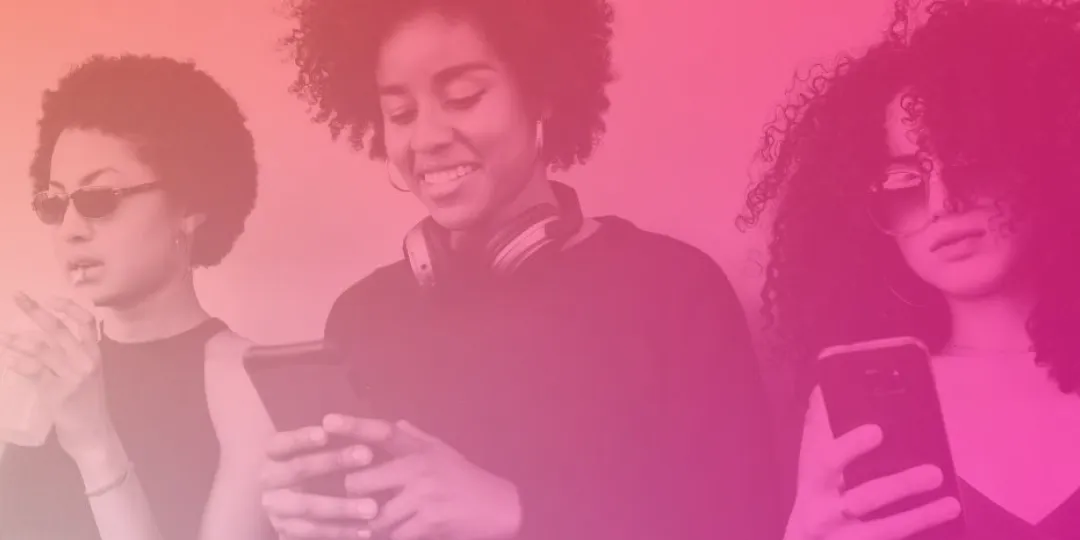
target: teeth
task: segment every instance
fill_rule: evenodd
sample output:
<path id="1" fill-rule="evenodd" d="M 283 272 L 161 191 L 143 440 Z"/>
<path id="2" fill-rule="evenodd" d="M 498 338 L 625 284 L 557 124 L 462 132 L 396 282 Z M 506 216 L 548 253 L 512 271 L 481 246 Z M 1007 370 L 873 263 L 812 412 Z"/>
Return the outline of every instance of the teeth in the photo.
<path id="1" fill-rule="evenodd" d="M 431 184 L 437 184 L 451 182 L 467 175 L 475 170 L 474 166 L 463 165 L 454 168 L 426 174 L 424 176 L 424 182 Z"/>

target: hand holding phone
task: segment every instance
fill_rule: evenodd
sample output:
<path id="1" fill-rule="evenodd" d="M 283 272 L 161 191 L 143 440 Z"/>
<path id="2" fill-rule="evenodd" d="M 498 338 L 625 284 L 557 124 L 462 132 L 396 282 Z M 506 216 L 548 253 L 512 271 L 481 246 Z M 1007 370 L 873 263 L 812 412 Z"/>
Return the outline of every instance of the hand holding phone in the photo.
<path id="1" fill-rule="evenodd" d="M 926 348 L 910 337 L 860 343 L 827 349 L 819 356 L 819 387 L 812 396 L 804 428 L 797 499 L 788 524 L 785 540 L 803 540 L 808 538 L 878 540 L 892 539 L 949 540 L 962 537 L 963 525 L 955 475 Z"/>
<path id="2" fill-rule="evenodd" d="M 328 448 L 330 437 L 327 431 L 320 426 L 278 433 L 267 450 L 268 461 L 263 469 L 263 507 L 276 532 L 283 538 L 368 538 L 371 520 L 378 516 L 379 502 L 372 498 L 350 498 L 346 496 L 345 475 L 370 464 L 373 456 L 371 449 L 361 444 L 339 449 Z"/>
<path id="3" fill-rule="evenodd" d="M 272 459 L 302 459 L 313 476 L 302 483 L 307 492 L 336 497 L 345 497 L 344 477 L 350 470 L 370 464 L 375 458 L 375 450 L 327 433 L 322 427 L 325 417 L 334 414 L 360 416 L 370 416 L 371 406 L 356 392 L 351 380 L 352 373 L 339 349 L 325 342 L 317 341 L 297 344 L 252 347 L 245 355 L 245 367 L 263 403 L 280 435 L 270 452 Z"/>
<path id="4" fill-rule="evenodd" d="M 378 449 L 349 438 L 336 436 L 323 426 L 330 415 L 369 416 L 373 409 L 356 391 L 351 381 L 352 374 L 341 351 L 325 341 L 285 345 L 252 347 L 245 356 L 245 367 L 278 432 L 267 451 L 268 460 L 263 470 L 263 505 L 277 533 L 284 538 L 361 538 L 369 531 L 368 523 L 378 513 L 378 500 L 348 498 L 345 483 L 346 474 L 368 467 L 377 460 Z"/>

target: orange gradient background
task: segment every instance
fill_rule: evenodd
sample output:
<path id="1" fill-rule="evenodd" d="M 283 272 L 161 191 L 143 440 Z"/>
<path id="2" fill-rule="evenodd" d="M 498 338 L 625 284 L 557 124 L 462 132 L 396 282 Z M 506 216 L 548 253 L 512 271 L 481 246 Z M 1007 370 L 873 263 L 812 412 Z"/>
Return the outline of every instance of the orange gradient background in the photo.
<path id="1" fill-rule="evenodd" d="M 0 206 L 0 295 L 16 290 L 62 293 L 43 228 L 30 213 L 28 167 L 35 140 L 41 90 L 52 87 L 65 71 L 90 54 L 151 53 L 193 60 L 234 94 L 247 114 L 256 141 L 261 173 L 259 198 L 245 234 L 222 266 L 199 274 L 199 291 L 210 311 L 256 342 L 273 343 L 320 337 L 329 306 L 342 290 L 378 266 L 400 258 L 400 236 L 423 212 L 418 202 L 388 186 L 384 169 L 355 153 L 344 143 L 332 144 L 324 127 L 309 123 L 303 104 L 286 92 L 294 70 L 276 41 L 290 28 L 279 0 L 40 0 L 0 5 L 0 46 L 5 58 L 0 73 Z M 879 35 L 889 14 L 891 0 L 760 0 L 727 2 L 711 0 L 615 0 L 617 19 L 614 53 L 620 79 L 610 90 L 613 103 L 608 134 L 593 163 L 562 178 L 579 189 L 588 214 L 618 213 L 645 228 L 679 237 L 707 251 L 727 270 L 753 318 L 761 276 L 761 229 L 743 235 L 735 227 L 761 126 L 772 117 L 794 71 L 833 60 L 838 51 L 857 51 Z M 0 296 L 0 324 L 16 312 Z"/>

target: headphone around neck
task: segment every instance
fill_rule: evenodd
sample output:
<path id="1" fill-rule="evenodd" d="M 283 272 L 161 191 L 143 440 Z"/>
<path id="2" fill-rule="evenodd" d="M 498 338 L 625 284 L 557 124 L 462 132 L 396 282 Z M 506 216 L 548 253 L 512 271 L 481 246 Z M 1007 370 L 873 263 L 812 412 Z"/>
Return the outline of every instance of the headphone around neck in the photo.
<path id="1" fill-rule="evenodd" d="M 551 182 L 558 205 L 546 203 L 528 209 L 494 234 L 476 243 L 477 249 L 470 262 L 488 270 L 495 275 L 510 275 L 539 253 L 559 249 L 583 227 L 584 218 L 577 194 L 570 186 L 556 182 Z M 469 253 L 455 253 L 450 244 L 450 233 L 428 216 L 408 232 L 403 243 L 403 250 L 418 283 L 424 289 L 436 289 L 453 280 L 454 273 L 465 271 L 463 258 L 471 258 Z"/>

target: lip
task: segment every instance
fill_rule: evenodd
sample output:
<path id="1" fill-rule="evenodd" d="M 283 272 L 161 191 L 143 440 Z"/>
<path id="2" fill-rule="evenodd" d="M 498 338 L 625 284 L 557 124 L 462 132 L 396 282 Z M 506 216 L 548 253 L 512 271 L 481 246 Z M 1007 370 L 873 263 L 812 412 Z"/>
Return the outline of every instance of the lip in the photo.
<path id="1" fill-rule="evenodd" d="M 446 200 L 456 195 L 466 180 L 481 169 L 479 164 L 462 162 L 450 165 L 445 165 L 437 167 L 427 167 L 417 170 L 416 175 L 426 197 L 434 201 Z M 431 174 L 450 173 L 463 168 L 468 168 L 461 175 L 450 179 L 445 179 L 433 182 L 428 180 L 426 176 Z"/>
<path id="2" fill-rule="evenodd" d="M 948 232 L 940 236 L 930 247 L 930 252 L 937 252 L 948 247 L 969 239 L 975 239 L 980 238 L 986 235 L 986 231 L 978 229 L 967 229 Z"/>
<path id="3" fill-rule="evenodd" d="M 480 169 L 480 164 L 475 162 L 467 161 L 462 162 L 434 164 L 428 164 L 421 167 L 414 167 L 413 172 L 420 179 L 429 174 L 451 171 L 460 167 L 467 167 L 476 169 Z"/>
<path id="4" fill-rule="evenodd" d="M 95 267 L 104 265 L 102 260 L 89 257 L 77 257 L 69 260 L 66 265 L 67 271 L 74 271 L 82 268 L 82 269 Z"/>

